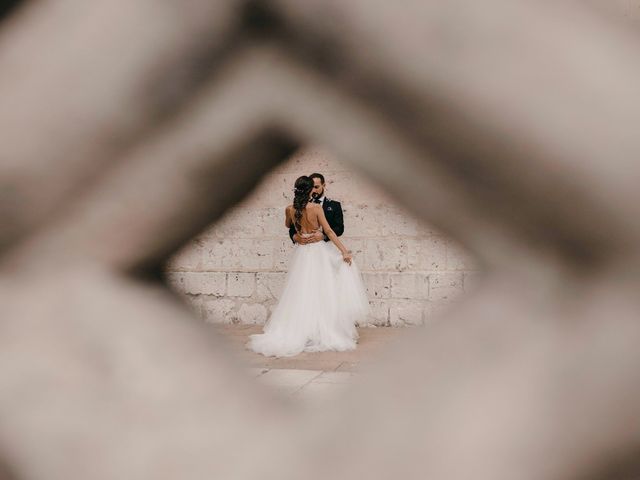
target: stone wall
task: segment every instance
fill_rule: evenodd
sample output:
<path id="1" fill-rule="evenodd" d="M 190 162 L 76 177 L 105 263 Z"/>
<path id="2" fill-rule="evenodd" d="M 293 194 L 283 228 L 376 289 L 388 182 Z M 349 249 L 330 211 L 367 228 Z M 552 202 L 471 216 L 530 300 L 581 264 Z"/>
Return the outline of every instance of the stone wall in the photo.
<path id="1" fill-rule="evenodd" d="M 284 208 L 291 203 L 293 183 L 299 175 L 320 172 L 326 176 L 327 196 L 341 202 L 344 210 L 345 232 L 341 239 L 354 253 L 355 260 L 362 271 L 372 308 L 371 324 L 384 326 L 423 325 L 436 311 L 470 288 L 475 273 L 473 263 L 446 238 L 428 226 L 421 224 L 400 208 L 389 196 L 321 149 L 315 148 L 301 152 L 267 176 L 256 190 L 225 216 L 222 221 L 201 234 L 172 259 L 168 266 L 168 279 L 175 289 L 184 295 L 205 320 L 215 322 L 261 324 L 265 322 L 277 301 L 285 280 L 288 262 L 294 248 L 284 224 Z"/>

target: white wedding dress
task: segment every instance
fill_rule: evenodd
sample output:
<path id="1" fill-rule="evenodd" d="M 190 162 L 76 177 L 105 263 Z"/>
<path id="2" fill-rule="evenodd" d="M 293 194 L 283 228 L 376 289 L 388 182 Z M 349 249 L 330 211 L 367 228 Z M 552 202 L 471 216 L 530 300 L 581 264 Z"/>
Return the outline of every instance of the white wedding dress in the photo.
<path id="1" fill-rule="evenodd" d="M 314 352 L 331 350 L 342 351 L 355 349 L 358 336 L 355 324 L 365 319 L 369 314 L 369 303 L 359 270 L 354 261 L 350 266 L 343 261 L 341 254 L 332 242 L 320 242 L 304 245 L 296 244 L 280 300 L 264 328 L 264 333 L 251 335 L 247 344 L 247 348 L 266 356 L 293 356 L 303 352 Z"/>

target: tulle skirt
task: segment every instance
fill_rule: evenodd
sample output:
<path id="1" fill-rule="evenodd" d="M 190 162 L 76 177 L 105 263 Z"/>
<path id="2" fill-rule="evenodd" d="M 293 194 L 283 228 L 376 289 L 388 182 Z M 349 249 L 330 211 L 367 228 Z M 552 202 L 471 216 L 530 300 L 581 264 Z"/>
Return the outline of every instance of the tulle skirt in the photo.
<path id="1" fill-rule="evenodd" d="M 302 352 L 335 351 L 355 350 L 358 337 L 356 323 L 363 321 L 369 314 L 369 303 L 359 270 L 354 261 L 350 266 L 342 260 L 342 255 L 331 242 L 321 242 L 305 245 L 296 245 L 280 300 L 264 328 L 264 333 L 250 336 L 246 347 L 265 356 L 293 356 Z"/>

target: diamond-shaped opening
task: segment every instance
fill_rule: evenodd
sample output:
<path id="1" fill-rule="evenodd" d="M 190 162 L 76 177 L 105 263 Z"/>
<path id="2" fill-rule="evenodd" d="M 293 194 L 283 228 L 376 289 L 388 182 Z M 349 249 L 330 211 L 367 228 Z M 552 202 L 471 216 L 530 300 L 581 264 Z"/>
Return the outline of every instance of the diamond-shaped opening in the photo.
<path id="1" fill-rule="evenodd" d="M 323 148 L 313 147 L 302 150 L 265 176 L 254 192 L 228 212 L 221 220 L 196 237 L 170 260 L 167 266 L 167 277 L 172 288 L 183 296 L 203 320 L 211 323 L 234 340 L 241 351 L 248 334 L 260 332 L 277 303 L 286 278 L 289 261 L 294 248 L 284 224 L 284 209 L 292 200 L 292 187 L 297 176 L 320 172 L 326 177 L 326 195 L 342 203 L 345 231 L 341 238 L 353 254 L 362 274 L 371 308 L 371 316 L 360 324 L 360 352 L 335 354 L 335 364 L 325 365 L 321 355 L 303 354 L 301 359 L 287 362 L 289 366 L 326 369 L 350 369 L 371 348 L 394 336 L 392 329 L 374 329 L 366 327 L 411 327 L 428 325 L 444 309 L 471 288 L 478 273 L 475 262 L 451 240 L 411 215 L 385 192 Z M 269 366 L 270 361 L 247 351 L 253 366 Z"/>

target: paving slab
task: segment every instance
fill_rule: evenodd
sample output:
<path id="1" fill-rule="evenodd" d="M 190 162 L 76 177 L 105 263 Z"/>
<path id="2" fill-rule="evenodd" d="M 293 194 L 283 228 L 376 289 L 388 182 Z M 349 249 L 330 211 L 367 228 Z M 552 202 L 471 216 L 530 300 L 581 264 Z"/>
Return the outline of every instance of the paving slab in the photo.
<path id="1" fill-rule="evenodd" d="M 347 383 L 321 383 L 311 382 L 299 390 L 293 393 L 290 397 L 295 401 L 311 407 L 320 407 L 331 404 L 336 398 L 343 394 L 351 386 Z"/>
<path id="2" fill-rule="evenodd" d="M 357 348 L 353 351 L 343 352 L 304 352 L 294 357 L 267 357 L 248 350 L 244 347 L 249 335 L 262 332 L 262 326 L 258 325 L 212 324 L 213 329 L 228 340 L 231 349 L 248 368 L 311 370 L 345 372 L 357 371 L 359 366 L 365 364 L 403 335 L 410 334 L 409 330 L 422 327 L 406 327 L 402 328 L 386 327 L 366 327 L 358 329 L 359 337 Z"/>
<path id="3" fill-rule="evenodd" d="M 326 383 L 337 384 L 341 384 L 350 383 L 355 374 L 352 372 L 341 372 L 331 371 L 329 372 L 323 372 L 319 375 L 313 379 L 311 383 L 315 384 Z"/>
<path id="4" fill-rule="evenodd" d="M 258 382 L 271 387 L 283 394 L 288 395 L 292 394 L 300 390 L 314 379 L 322 374 L 322 372 L 315 370 L 276 369 L 272 369 L 257 377 Z"/>

